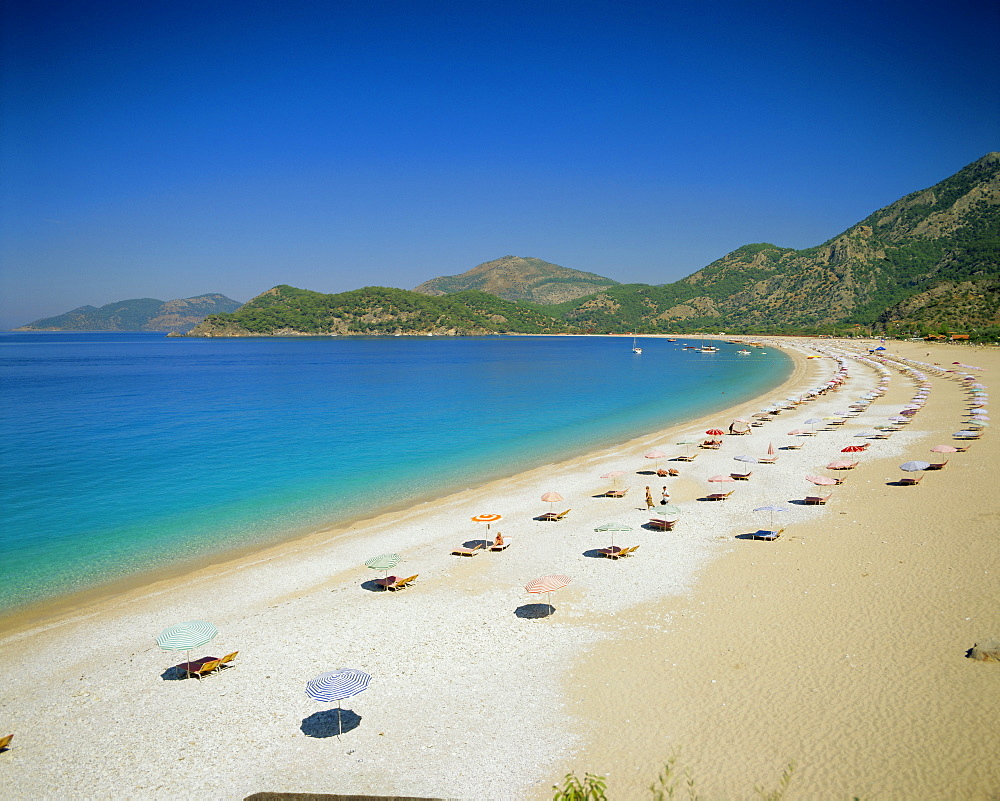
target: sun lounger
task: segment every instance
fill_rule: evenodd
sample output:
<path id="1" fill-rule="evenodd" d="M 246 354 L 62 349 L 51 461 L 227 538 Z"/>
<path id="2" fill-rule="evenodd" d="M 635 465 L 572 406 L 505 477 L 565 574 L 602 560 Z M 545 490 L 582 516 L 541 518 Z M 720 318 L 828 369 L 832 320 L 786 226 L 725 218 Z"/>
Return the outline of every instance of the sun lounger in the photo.
<path id="1" fill-rule="evenodd" d="M 738 480 L 749 480 L 752 474 L 752 471 L 745 473 L 731 473 L 730 475 L 733 479 Z"/>
<path id="2" fill-rule="evenodd" d="M 933 463 L 931 464 L 925 469 L 930 470 L 939 470 L 944 469 L 949 460 L 945 460 L 944 462 L 940 463 Z"/>
<path id="3" fill-rule="evenodd" d="M 415 574 L 407 578 L 398 580 L 393 584 L 385 588 L 391 591 L 396 591 L 407 588 L 418 576 L 420 574 Z"/>
<path id="4" fill-rule="evenodd" d="M 611 489 L 607 490 L 604 494 L 605 497 L 620 498 L 624 497 L 627 493 L 630 488 L 627 487 L 623 489 Z"/>
<path id="5" fill-rule="evenodd" d="M 674 461 L 678 461 L 691 462 L 695 460 L 697 453 L 693 453 L 689 455 L 682 455 L 674 457 L 670 460 Z"/>
<path id="6" fill-rule="evenodd" d="M 570 513 L 571 509 L 568 509 L 560 513 L 548 512 L 537 517 L 536 520 L 545 521 L 559 521 Z"/>
<path id="7" fill-rule="evenodd" d="M 9 750 L 12 739 L 14 735 L 12 734 L 0 738 L 0 752 L 7 750 Z"/>
<path id="8" fill-rule="evenodd" d="M 776 463 L 778 457 L 776 456 L 766 458 L 758 458 L 758 463 L 765 464 L 772 464 Z"/>
<path id="9" fill-rule="evenodd" d="M 781 447 L 784 450 L 796 450 L 802 448 L 802 444 L 789 444 Z"/>
<path id="10" fill-rule="evenodd" d="M 716 501 L 723 501 L 727 499 L 732 495 L 734 491 L 732 490 L 725 493 L 714 493 L 707 496 L 707 500 Z"/>
<path id="11" fill-rule="evenodd" d="M 671 531 L 678 520 L 668 520 L 664 518 L 653 518 L 649 520 L 648 525 L 654 528 L 665 531 Z"/>
<path id="12" fill-rule="evenodd" d="M 489 550 L 492 551 L 497 552 L 505 550 L 510 545 L 511 541 L 509 538 L 505 538 L 502 543 L 498 544 L 495 542 L 490 545 Z"/>
<path id="13" fill-rule="evenodd" d="M 698 446 L 703 449 L 721 449 L 721 442 L 711 440 L 709 441 L 704 441 Z"/>
<path id="14" fill-rule="evenodd" d="M 824 496 L 805 496 L 804 503 L 808 505 L 822 505 L 826 504 L 828 500 L 833 496 L 831 495 Z"/>
<path id="15" fill-rule="evenodd" d="M 451 553 L 452 555 L 467 556 L 471 557 L 477 555 L 483 547 L 483 543 L 477 543 L 474 548 L 456 547 Z"/>
<path id="16" fill-rule="evenodd" d="M 907 486 L 914 486 L 920 483 L 924 477 L 923 475 L 916 478 L 909 477 L 903 478 L 898 481 L 898 485 Z"/>
<path id="17" fill-rule="evenodd" d="M 383 589 L 387 589 L 398 580 L 396 576 L 387 576 L 379 579 L 375 579 L 374 583 L 379 586 L 383 587 Z"/>
<path id="18" fill-rule="evenodd" d="M 202 677 L 207 675 L 219 668 L 221 660 L 220 659 L 208 657 L 194 662 L 186 663 L 179 666 L 187 673 L 188 677 L 194 676 L 200 680 Z"/>
<path id="19" fill-rule="evenodd" d="M 598 553 L 599 553 L 606 558 L 617 559 L 622 554 L 623 548 L 616 546 L 610 546 L 612 547 L 598 549 Z"/>
<path id="20" fill-rule="evenodd" d="M 235 659 L 239 652 L 233 652 L 225 656 L 219 660 L 219 668 L 220 670 L 232 668 L 236 665 L 231 664 Z"/>
<path id="21" fill-rule="evenodd" d="M 636 545 L 623 549 L 619 554 L 619 558 L 630 557 L 640 546 Z"/>
<path id="22" fill-rule="evenodd" d="M 773 541 L 779 538 L 785 529 L 782 528 L 777 531 L 771 531 L 761 530 L 753 533 L 749 536 L 755 540 Z"/>

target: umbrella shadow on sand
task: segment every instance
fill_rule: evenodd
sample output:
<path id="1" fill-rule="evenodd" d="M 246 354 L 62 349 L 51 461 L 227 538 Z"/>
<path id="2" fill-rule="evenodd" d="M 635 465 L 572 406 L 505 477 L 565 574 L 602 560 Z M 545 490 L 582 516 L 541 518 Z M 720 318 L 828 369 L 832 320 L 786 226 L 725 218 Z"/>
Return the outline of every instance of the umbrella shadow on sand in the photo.
<path id="1" fill-rule="evenodd" d="M 595 548 L 583 552 L 582 556 L 593 558 L 604 558 L 603 554 L 601 553 L 600 549 Z"/>
<path id="2" fill-rule="evenodd" d="M 362 589 L 372 592 L 383 592 L 387 591 L 385 587 L 377 583 L 377 579 L 371 579 L 364 582 L 360 585 Z"/>
<path id="3" fill-rule="evenodd" d="M 535 619 L 547 617 L 554 613 L 555 608 L 545 603 L 532 603 L 522 605 L 515 610 L 515 615 L 520 618 L 525 619 Z"/>
<path id="4" fill-rule="evenodd" d="M 346 733 L 359 727 L 362 719 L 360 715 L 349 709 L 330 709 L 314 713 L 303 719 L 300 729 L 307 737 L 322 738 L 334 737 L 341 733 Z"/>
<path id="5" fill-rule="evenodd" d="M 184 680 L 188 678 L 187 672 L 179 666 L 171 666 L 161 673 L 161 679 L 168 681 Z"/>

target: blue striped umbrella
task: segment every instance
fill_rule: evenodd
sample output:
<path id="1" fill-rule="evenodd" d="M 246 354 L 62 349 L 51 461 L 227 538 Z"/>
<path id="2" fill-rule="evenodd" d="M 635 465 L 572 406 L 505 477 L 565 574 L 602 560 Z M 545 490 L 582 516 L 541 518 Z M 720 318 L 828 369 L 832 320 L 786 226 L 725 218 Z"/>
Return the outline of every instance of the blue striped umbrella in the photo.
<path id="1" fill-rule="evenodd" d="M 323 673 L 307 683 L 305 692 L 312 698 L 323 703 L 330 703 L 336 701 L 338 705 L 338 735 L 342 733 L 341 716 L 341 701 L 354 696 L 367 689 L 371 679 L 370 675 L 362 671 L 354 669 L 341 669 Z"/>
<path id="2" fill-rule="evenodd" d="M 197 619 L 165 628 L 155 640 L 161 649 L 168 651 L 176 651 L 183 650 L 187 652 L 187 662 L 190 663 L 190 650 L 206 644 L 212 640 L 218 634 L 218 630 L 213 624 Z"/>

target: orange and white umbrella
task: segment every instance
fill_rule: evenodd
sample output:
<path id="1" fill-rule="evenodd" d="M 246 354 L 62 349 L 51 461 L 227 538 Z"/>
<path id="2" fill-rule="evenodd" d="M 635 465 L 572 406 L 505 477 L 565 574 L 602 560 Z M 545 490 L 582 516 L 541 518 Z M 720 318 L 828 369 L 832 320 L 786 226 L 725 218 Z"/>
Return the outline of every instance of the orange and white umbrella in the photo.
<path id="1" fill-rule="evenodd" d="M 471 517 L 471 521 L 475 523 L 487 523 L 488 537 L 491 523 L 498 521 L 502 519 L 502 515 L 500 514 L 490 513 L 492 514 L 482 514 Z"/>
<path id="2" fill-rule="evenodd" d="M 548 600 L 548 594 L 564 587 L 568 585 L 571 581 L 569 577 L 562 575 L 549 575 L 531 581 L 523 588 L 529 593 L 534 594 L 538 594 L 542 593 L 546 594 L 546 603 L 552 611 L 552 607 Z"/>

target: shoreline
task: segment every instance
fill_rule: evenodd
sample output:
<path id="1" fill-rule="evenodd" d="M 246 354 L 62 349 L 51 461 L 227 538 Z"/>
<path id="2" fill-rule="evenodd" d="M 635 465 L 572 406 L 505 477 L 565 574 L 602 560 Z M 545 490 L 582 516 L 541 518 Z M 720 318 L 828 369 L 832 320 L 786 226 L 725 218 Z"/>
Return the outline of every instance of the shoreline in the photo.
<path id="1" fill-rule="evenodd" d="M 871 420 L 802 440 L 803 450 L 781 451 L 777 465 L 757 467 L 726 504 L 697 502 L 711 474 L 735 469 L 734 456 L 796 441 L 785 432 L 810 416 L 823 417 L 876 386 L 877 374 L 852 360 L 846 387 L 788 411 L 747 437 L 725 437 L 722 451 L 704 451 L 665 484 L 684 513 L 675 532 L 649 532 L 641 485 L 660 486 L 641 454 L 760 407 L 771 398 L 818 385 L 837 370 L 830 357 L 807 362 L 803 349 L 786 384 L 754 399 L 610 448 L 543 466 L 376 519 L 343 534 L 324 532 L 178 580 L 168 580 L 0 639 L 0 654 L 8 670 L 3 706 L 15 747 L 0 759 L 0 778 L 16 797 L 62 795 L 168 798 L 206 793 L 234 799 L 262 790 L 488 798 L 544 798 L 568 770 L 609 774 L 609 798 L 633 797 L 653 781 L 670 743 L 683 745 L 682 763 L 717 779 L 725 797 L 747 797 L 755 780 L 770 786 L 785 759 L 801 759 L 790 797 L 837 796 L 842 786 L 901 798 L 895 787 L 842 779 L 843 764 L 893 778 L 882 752 L 892 733 L 911 731 L 942 751 L 912 775 L 922 781 L 935 769 L 947 784 L 950 767 L 1000 748 L 996 734 L 983 730 L 1000 703 L 1000 672 L 955 656 L 968 696 L 951 697 L 954 707 L 927 704 L 936 686 L 954 687 L 956 676 L 911 677 L 938 650 L 954 658 L 954 642 L 916 647 L 914 668 L 904 651 L 879 662 L 870 653 L 897 644 L 888 634 L 900 632 L 907 647 L 927 628 L 964 641 L 972 630 L 909 613 L 935 575 L 935 560 L 948 557 L 951 602 L 978 590 L 977 605 L 1000 604 L 994 584 L 982 584 L 983 558 L 997 560 L 992 534 L 985 554 L 962 547 L 977 529 L 949 530 L 949 517 L 962 514 L 938 488 L 957 481 L 967 498 L 992 489 L 998 461 L 991 436 L 916 488 L 879 487 L 875 479 L 897 478 L 899 456 L 923 458 L 925 438 L 942 437 L 929 406 L 911 427 L 878 444 L 827 507 L 789 507 L 786 536 L 776 542 L 742 541 L 739 533 L 768 522 L 752 512 L 763 500 L 802 497 L 802 474 L 816 469 L 830 448 L 909 397 L 909 382 L 893 372 L 888 396 L 874 405 Z M 182 659 L 158 649 L 153 640 L 163 627 L 191 618 L 212 620 L 221 633 L 193 656 L 241 651 L 236 668 L 200 682 L 171 680 L 170 667 Z M 370 690 L 343 703 L 349 728 L 338 738 L 327 709 L 305 697 L 303 684 L 323 670 L 361 668 L 373 676 Z M 792 581 L 809 566 L 823 576 L 861 559 L 876 562 L 879 593 L 866 597 L 863 616 L 835 602 L 852 602 L 861 592 L 827 595 L 813 576 L 803 588 Z M 387 550 L 403 554 L 402 575 L 420 574 L 404 593 L 373 592 L 364 560 Z M 486 534 L 468 518 L 486 511 L 503 513 L 501 528 L 512 547 L 470 559 L 448 555 L 452 548 Z M 825 641 L 843 639 L 837 627 L 860 640 L 866 672 L 830 676 Z M 540 619 L 524 582 L 554 572 L 574 580 L 553 599 L 555 614 Z M 593 529 L 610 519 L 631 525 L 620 544 L 642 545 L 635 559 L 595 559 L 607 536 Z M 894 548 L 872 555 L 854 531 L 827 538 L 830 551 L 814 546 L 843 520 L 870 522 Z M 561 491 L 572 514 L 560 523 L 537 522 L 543 490 Z M 961 776 L 964 797 L 981 797 L 996 768 L 977 764 Z M 631 493 L 624 501 L 595 497 L 609 484 L 598 475 L 625 468 Z M 929 505 L 939 547 L 902 530 Z M 869 703 L 900 686 L 898 728 L 886 728 L 887 712 Z M 828 679 L 835 695 L 809 695 L 799 664 Z M 913 591 L 896 558 L 924 557 Z M 933 401 L 952 409 L 954 384 L 934 379 Z M 844 346 L 835 340 L 785 341 L 786 349 Z M 860 739 L 839 730 L 845 721 L 875 722 Z M 987 638 L 996 615 L 992 608 L 977 624 Z M 911 688 L 931 717 L 914 718 Z M 720 700 L 746 713 L 720 718 Z M 481 759 L 483 747 L 503 752 L 503 760 Z M 885 671 L 884 662 L 899 663 L 902 676 Z M 941 748 L 942 737 L 955 739 L 960 748 Z M 883 495 L 899 508 L 870 503 Z M 754 650 L 731 659 L 727 648 Z"/>
<path id="2" fill-rule="evenodd" d="M 339 520 L 307 525 L 287 531 L 270 541 L 230 547 L 208 554 L 182 559 L 172 563 L 102 582 L 96 585 L 25 603 L 0 612 L 0 638 L 27 630 L 36 625 L 47 625 L 62 617 L 80 618 L 80 606 L 89 611 L 122 597 L 133 598 L 147 587 L 158 587 L 231 570 L 264 559 L 281 558 L 284 549 L 296 551 L 311 544 L 325 544 L 333 538 L 347 536 L 359 529 L 381 525 L 388 516 L 413 511 L 426 505 L 443 503 L 473 489 L 460 489 L 456 486 L 383 506 L 372 512 L 359 513 Z M 628 447 L 634 443 L 728 413 L 745 404 L 755 404 L 794 385 L 798 366 L 789 348 L 780 348 L 780 342 L 777 346 L 792 360 L 791 373 L 784 381 L 765 392 L 746 400 L 724 405 L 693 420 L 682 420 L 647 433 L 639 434 L 623 442 L 607 441 L 581 454 L 492 477 L 475 489 L 488 487 L 499 488 L 504 482 L 515 481 L 541 468 L 561 469 L 580 459 L 598 458 L 616 449 Z M 592 335 L 533 334 L 524 336 L 552 338 L 568 336 L 630 338 L 626 335 Z M 701 339 L 722 340 L 726 338 L 716 335 L 707 335 Z M 671 335 L 648 335 L 647 338 L 668 339 Z"/>

